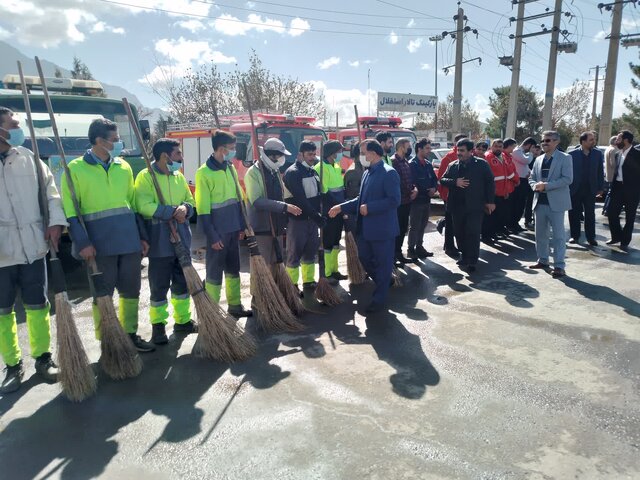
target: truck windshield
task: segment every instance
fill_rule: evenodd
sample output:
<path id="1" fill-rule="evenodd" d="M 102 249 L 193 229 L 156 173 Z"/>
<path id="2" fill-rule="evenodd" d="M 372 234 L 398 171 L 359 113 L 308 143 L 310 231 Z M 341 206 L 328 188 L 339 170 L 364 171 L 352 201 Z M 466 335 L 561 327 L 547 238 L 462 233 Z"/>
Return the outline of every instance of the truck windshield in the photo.
<path id="1" fill-rule="evenodd" d="M 94 119 L 103 118 L 111 120 L 117 124 L 120 138 L 124 143 L 125 149 L 121 155 L 126 156 L 140 156 L 140 150 L 123 107 L 119 101 L 92 97 L 52 96 L 51 100 L 66 157 L 71 158 L 81 155 L 91 146 L 88 137 L 88 129 L 90 124 Z M 30 100 L 35 130 L 41 157 L 47 158 L 58 153 L 53 137 L 53 132 L 43 96 L 31 95 Z M 31 140 L 28 135 L 23 100 L 21 96 L 9 96 L 1 95 L 0 100 L 0 105 L 11 109 L 25 130 L 27 138 L 24 146 L 31 149 Z"/>

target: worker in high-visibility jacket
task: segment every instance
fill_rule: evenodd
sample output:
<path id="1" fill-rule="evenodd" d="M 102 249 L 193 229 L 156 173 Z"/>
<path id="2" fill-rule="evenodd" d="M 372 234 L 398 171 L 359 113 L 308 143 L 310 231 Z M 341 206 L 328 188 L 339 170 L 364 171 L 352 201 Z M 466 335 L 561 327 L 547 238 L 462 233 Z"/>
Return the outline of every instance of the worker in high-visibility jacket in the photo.
<path id="1" fill-rule="evenodd" d="M 131 167 L 120 155 L 124 146 L 119 136 L 117 124 L 107 119 L 96 119 L 90 124 L 88 135 L 92 147 L 83 156 L 71 161 L 68 165 L 75 193 L 86 228 L 80 224 L 66 176 L 62 176 L 61 186 L 64 210 L 66 214 L 73 243 L 72 253 L 87 262 L 94 259 L 103 277 L 106 290 L 110 296 L 116 287 L 119 294 L 119 320 L 139 352 L 151 352 L 156 348 L 150 343 L 143 340 L 137 335 L 139 299 L 141 284 L 141 258 L 148 253 L 149 246 L 143 222 L 135 209 L 134 180 Z M 100 339 L 100 313 L 94 300 L 93 310 L 96 338 Z"/>
<path id="2" fill-rule="evenodd" d="M 174 332 L 184 334 L 195 333 L 197 328 L 191 317 L 190 298 L 185 277 L 171 241 L 171 222 L 179 235 L 182 244 L 189 252 L 191 244 L 191 235 L 189 220 L 194 212 L 194 200 L 187 182 L 180 170 L 183 164 L 183 157 L 179 142 L 173 139 L 163 138 L 155 142 L 152 150 L 154 159 L 152 166 L 165 203 L 160 202 L 150 172 L 146 169 L 140 172 L 135 181 L 135 193 L 136 209 L 143 217 L 150 243 L 148 273 L 150 289 L 150 318 L 152 325 L 152 342 L 157 345 L 168 343 L 165 327 L 169 316 L 167 294 L 171 289 L 171 301 L 175 323 Z"/>
<path id="3" fill-rule="evenodd" d="M 45 381 L 55 382 L 59 373 L 50 353 L 50 332 L 49 303 L 47 297 L 47 269 L 45 259 L 50 241 L 56 249 L 61 235 L 61 227 L 67 224 L 53 176 L 47 166 L 42 164 L 49 217 L 48 225 L 44 225 L 39 203 L 38 171 L 33 153 L 22 146 L 24 139 L 24 133 L 12 111 L 0 106 L 0 354 L 6 366 L 6 376 L 0 388 L 0 394 L 12 393 L 20 388 L 24 372 L 21 352 L 18 341 L 16 317 L 14 310 L 14 304 L 19 290 L 24 307 L 31 354 L 35 359 L 35 370 Z"/>
<path id="4" fill-rule="evenodd" d="M 247 317 L 252 315 L 252 311 L 244 309 L 241 302 L 240 281 L 239 273 L 240 269 L 239 241 L 243 239 L 246 226 L 242 215 L 239 195 L 242 195 L 238 181 L 237 173 L 232 163 L 235 153 L 236 138 L 233 134 L 219 130 L 212 135 L 213 152 L 204 165 L 196 171 L 196 186 L 195 197 L 199 226 L 205 234 L 207 239 L 206 262 L 206 291 L 216 303 L 220 302 L 223 272 L 225 279 L 225 290 L 229 313 L 237 317 Z"/>
<path id="5" fill-rule="evenodd" d="M 327 215 L 330 208 L 345 201 L 345 192 L 341 164 L 343 153 L 343 146 L 338 140 L 330 140 L 323 145 L 322 162 L 318 162 L 314 167 L 321 179 L 321 187 L 323 215 Z M 328 219 L 322 231 L 325 266 L 325 276 L 332 284 L 337 284 L 339 280 L 343 280 L 348 277 L 340 273 L 338 269 L 338 258 L 343 227 L 343 215 Z"/>

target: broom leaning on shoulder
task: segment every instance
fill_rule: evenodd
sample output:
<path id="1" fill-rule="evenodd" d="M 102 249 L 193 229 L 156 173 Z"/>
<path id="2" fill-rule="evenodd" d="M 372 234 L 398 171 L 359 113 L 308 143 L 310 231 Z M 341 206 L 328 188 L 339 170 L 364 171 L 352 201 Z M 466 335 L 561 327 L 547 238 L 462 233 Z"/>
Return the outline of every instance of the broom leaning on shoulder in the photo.
<path id="1" fill-rule="evenodd" d="M 55 311 L 57 342 L 57 358 L 59 367 L 58 378 L 64 395 L 71 401 L 79 402 L 93 395 L 97 388 L 96 379 L 76 326 L 71 307 L 66 290 L 66 283 L 63 269 L 53 242 L 49 241 L 51 277 L 51 286 L 55 294 Z M 21 62 L 18 62 L 18 69 L 21 82 L 26 114 L 38 180 L 39 204 L 43 220 L 43 227 L 45 231 L 48 227 L 50 218 L 48 204 L 48 199 L 44 168 L 40 159 L 39 151 L 32 118 L 29 98 Z"/>
<path id="2" fill-rule="evenodd" d="M 171 234 L 171 241 L 186 280 L 188 290 L 193 299 L 199 324 L 198 329 L 197 354 L 203 357 L 232 362 L 246 359 L 255 354 L 256 348 L 254 339 L 243 330 L 231 316 L 219 307 L 209 296 L 203 287 L 202 280 L 192 263 L 190 254 L 182 242 L 172 219 L 169 223 Z M 143 139 L 127 99 L 123 97 L 122 101 L 130 122 L 131 127 L 140 145 L 160 205 L 166 205 L 156 174 L 152 167 L 148 152 L 144 147 Z"/>
<path id="3" fill-rule="evenodd" d="M 87 262 L 90 281 L 100 315 L 101 356 L 99 363 L 107 375 L 116 380 L 134 377 L 140 374 L 142 370 L 142 362 L 131 340 L 124 330 L 119 321 L 113 304 L 113 300 L 106 288 L 102 272 L 98 270 L 94 257 Z M 76 215 L 82 227 L 86 232 L 86 226 L 82 216 L 75 189 L 58 131 L 56 122 L 41 64 L 36 56 L 36 62 L 56 144 L 60 155 L 66 181 L 71 197 Z"/>

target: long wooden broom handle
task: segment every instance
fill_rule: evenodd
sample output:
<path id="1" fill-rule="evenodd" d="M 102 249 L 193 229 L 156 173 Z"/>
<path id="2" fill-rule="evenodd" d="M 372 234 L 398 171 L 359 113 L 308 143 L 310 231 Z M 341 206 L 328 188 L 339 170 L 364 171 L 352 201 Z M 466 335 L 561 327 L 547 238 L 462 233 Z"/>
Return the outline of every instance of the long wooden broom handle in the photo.
<path id="1" fill-rule="evenodd" d="M 42 165 L 33 122 L 30 101 L 28 95 L 28 91 L 22 67 L 22 63 L 18 60 L 17 64 L 21 85 L 24 104 L 27 123 L 30 135 L 37 175 L 38 187 L 38 197 L 40 209 L 43 220 L 43 226 L 45 230 L 49 227 L 50 214 L 48 204 L 48 198 L 46 190 L 46 186 L 44 180 L 44 169 Z M 50 251 L 53 259 L 57 257 L 55 249 L 51 240 L 49 240 Z"/>
<path id="2" fill-rule="evenodd" d="M 60 163 L 62 165 L 76 215 L 84 231 L 88 234 L 86 224 L 83 218 L 71 174 L 67 163 L 63 145 L 62 144 L 53 109 L 41 63 L 36 55 L 35 61 L 41 83 L 44 98 L 50 120 L 55 142 L 60 156 Z M 95 274 L 99 272 L 94 257 L 87 262 L 91 270 Z"/>

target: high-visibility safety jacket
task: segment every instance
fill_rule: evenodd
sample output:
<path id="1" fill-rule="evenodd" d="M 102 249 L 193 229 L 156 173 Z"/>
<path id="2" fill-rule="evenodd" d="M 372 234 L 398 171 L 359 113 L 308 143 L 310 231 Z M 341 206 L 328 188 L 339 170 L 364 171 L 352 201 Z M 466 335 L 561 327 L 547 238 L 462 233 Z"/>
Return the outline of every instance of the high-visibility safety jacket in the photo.
<path id="1" fill-rule="evenodd" d="M 67 217 L 70 232 L 73 242 L 73 251 L 75 255 L 88 245 L 93 245 L 98 256 L 122 255 L 141 251 L 141 239 L 147 239 L 142 220 L 135 212 L 135 198 L 133 174 L 130 165 L 120 157 L 113 158 L 106 169 L 96 161 L 91 152 L 87 151 L 85 155 L 70 162 L 68 166 L 82 216 L 86 225 L 86 232 L 81 225 L 74 206 L 66 176 L 62 176 L 61 187 L 64 211 Z"/>
<path id="2" fill-rule="evenodd" d="M 249 221 L 256 234 L 266 234 L 271 235 L 271 224 L 274 232 L 277 236 L 284 234 L 288 218 L 286 214 L 287 206 L 283 199 L 283 192 L 279 177 L 279 172 L 267 166 L 262 161 L 253 164 L 246 173 L 244 179 L 248 200 L 248 215 Z M 265 183 L 263 179 L 263 173 L 267 184 L 265 189 Z"/>
<path id="3" fill-rule="evenodd" d="M 321 184 L 322 200 L 324 213 L 325 215 L 332 206 L 345 202 L 345 196 L 344 183 L 341 166 L 338 162 L 330 163 L 324 159 L 321 164 L 319 161 L 314 167 L 320 177 L 320 170 L 322 164 L 322 180 Z"/>
<path id="4" fill-rule="evenodd" d="M 136 209 L 143 217 L 150 245 L 148 257 L 170 257 L 176 253 L 170 240 L 170 229 L 169 222 L 178 206 L 184 205 L 188 209 L 187 218 L 191 217 L 194 211 L 193 206 L 194 200 L 186 180 L 182 173 L 178 171 L 165 174 L 154 163 L 152 164 L 165 204 L 160 203 L 150 172 L 146 169 L 139 173 L 135 181 L 135 193 Z M 191 243 L 191 231 L 188 221 L 182 224 L 174 223 L 184 246 L 189 250 Z"/>
<path id="5" fill-rule="evenodd" d="M 211 155 L 206 163 L 196 171 L 196 190 L 195 194 L 196 208 L 198 212 L 198 224 L 207 237 L 209 246 L 221 240 L 221 235 L 226 233 L 239 232 L 246 228 L 236 190 L 240 188 L 237 182 L 237 173 L 233 165 L 225 161 L 220 163 Z"/>
<path id="6" fill-rule="evenodd" d="M 16 147 L 8 151 L 4 162 L 0 162 L 0 268 L 22 264 L 30 264 L 44 257 L 49 249 L 44 234 L 47 227 L 57 225 L 66 226 L 67 224 L 53 176 L 47 166 L 43 164 L 49 212 L 49 225 L 43 225 L 43 218 L 39 207 L 37 171 L 33 153 L 28 148 Z"/>
<path id="7" fill-rule="evenodd" d="M 490 151 L 486 153 L 485 158 L 491 169 L 494 176 L 495 188 L 495 196 L 504 197 L 508 195 L 514 191 L 515 187 L 519 182 L 519 177 L 515 169 L 514 163 L 507 158 L 500 158 Z M 504 157 L 504 152 L 501 157 Z"/>

